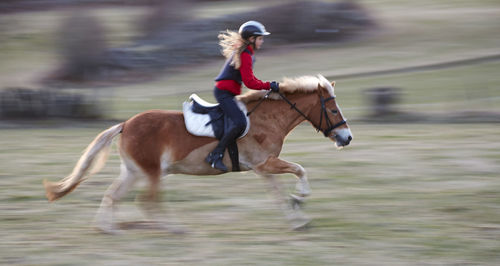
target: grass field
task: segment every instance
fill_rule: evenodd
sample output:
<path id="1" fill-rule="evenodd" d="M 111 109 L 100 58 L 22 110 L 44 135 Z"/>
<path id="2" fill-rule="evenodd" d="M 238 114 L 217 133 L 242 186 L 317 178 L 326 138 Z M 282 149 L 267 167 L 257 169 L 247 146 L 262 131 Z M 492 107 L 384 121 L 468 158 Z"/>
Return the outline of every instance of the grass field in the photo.
<path id="1" fill-rule="evenodd" d="M 170 176 L 162 182 L 164 203 L 188 233 L 180 235 L 152 229 L 131 229 L 115 236 L 98 234 L 91 225 L 104 191 L 119 174 L 119 157 L 114 151 L 103 171 L 81 184 L 72 194 L 51 205 L 45 200 L 42 179 L 59 180 L 70 172 L 85 146 L 112 122 L 34 121 L 34 127 L 29 120 L 17 125 L 0 120 L 0 264 L 7 265 L 293 265 L 500 265 L 500 124 L 474 123 L 360 123 L 369 110 L 363 91 L 370 87 L 389 86 L 401 87 L 403 99 L 397 107 L 401 110 L 431 117 L 467 111 L 500 112 L 500 62 L 492 61 L 437 69 L 351 78 L 335 78 L 350 74 L 426 65 L 500 54 L 499 20 L 500 4 L 496 1 L 376 1 L 360 1 L 371 9 L 383 27 L 367 38 L 343 44 L 288 47 L 278 52 L 264 50 L 258 56 L 256 74 L 263 79 L 321 73 L 337 81 L 337 97 L 354 135 L 352 145 L 339 151 L 305 122 L 287 138 L 282 155 L 284 159 L 299 163 L 308 171 L 312 192 L 304 210 L 313 220 L 311 228 L 303 232 L 292 232 L 267 190 L 266 182 L 251 172 L 202 177 L 179 175 Z M 37 86 L 37 79 L 57 62 L 58 56 L 52 42 L 58 21 L 66 14 L 62 10 L 3 15 L 0 19 L 0 82 L 2 88 L 10 86 Z M 221 62 L 212 62 L 146 83 L 121 85 L 106 91 L 110 118 L 121 120 L 148 109 L 180 109 L 182 101 L 194 91 L 210 99 L 213 76 L 217 74 Z M 125 43 L 135 35 L 133 20 L 144 13 L 136 9 L 103 9 L 97 13 L 111 30 L 110 40 L 115 44 Z M 138 184 L 119 206 L 118 222 L 145 220 L 134 201 L 143 184 Z M 211 16 L 245 8 L 245 2 L 240 1 L 233 7 L 224 7 L 217 2 L 200 7 L 200 15 Z M 285 175 L 279 178 L 291 192 L 296 182 L 293 176 Z M 8 29 L 5 23 L 19 23 L 18 29 Z"/>
<path id="2" fill-rule="evenodd" d="M 498 239 L 500 235 L 500 182 L 498 175 L 500 168 L 500 126 L 487 124 L 463 125 L 458 124 L 436 125 L 419 124 L 402 126 L 354 124 L 355 141 L 352 146 L 340 151 L 309 126 L 299 126 L 290 137 L 281 157 L 301 164 L 308 170 L 313 193 L 304 210 L 314 219 L 311 229 L 304 232 L 289 232 L 286 222 L 268 194 L 265 181 L 250 173 L 229 174 L 215 177 L 172 176 L 163 181 L 164 201 L 175 215 L 175 219 L 190 232 L 182 236 L 149 229 L 129 230 L 118 236 L 102 235 L 93 230 L 91 223 L 104 191 L 117 175 L 119 164 L 116 153 L 112 155 L 104 171 L 88 180 L 69 196 L 54 204 L 46 203 L 41 183 L 44 178 L 56 180 L 69 173 L 81 149 L 101 130 L 96 128 L 37 129 L 28 131 L 4 130 L 0 132 L 2 151 L 0 155 L 2 170 L 0 181 L 1 237 L 0 264 L 40 265 L 91 264 L 173 264 L 232 265 L 236 264 L 277 265 L 324 265 L 453 264 L 494 265 L 500 262 Z M 142 187 L 138 186 L 136 190 L 128 195 L 119 209 L 118 222 L 145 220 L 134 203 L 134 196 Z M 281 179 L 289 190 L 293 189 L 294 177 L 285 175 Z"/>

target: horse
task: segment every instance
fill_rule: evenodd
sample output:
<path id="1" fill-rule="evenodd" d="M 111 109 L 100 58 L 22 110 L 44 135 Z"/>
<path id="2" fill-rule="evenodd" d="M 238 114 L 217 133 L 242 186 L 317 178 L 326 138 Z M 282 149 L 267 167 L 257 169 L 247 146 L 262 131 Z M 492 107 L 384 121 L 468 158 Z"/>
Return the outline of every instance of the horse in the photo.
<path id="1" fill-rule="evenodd" d="M 140 195 L 142 206 L 148 217 L 156 219 L 161 211 L 160 202 L 158 198 L 161 178 L 170 174 L 207 175 L 217 175 L 223 173 L 205 163 L 204 158 L 218 144 L 215 138 L 191 135 L 186 129 L 183 113 L 179 111 L 167 110 L 150 110 L 138 114 L 101 132 L 88 146 L 71 173 L 59 182 L 43 181 L 47 198 L 51 202 L 64 196 L 75 189 L 86 177 L 99 171 L 104 165 L 114 138 L 121 134 L 118 145 L 121 162 L 119 178 L 113 181 L 104 194 L 95 219 L 96 227 L 104 233 L 116 233 L 120 231 L 113 222 L 113 211 L 117 203 L 131 188 L 138 179 L 145 179 L 149 181 L 146 191 Z M 297 177 L 296 192 L 290 195 L 295 203 L 301 203 L 312 193 L 305 169 L 297 163 L 289 162 L 279 158 L 286 137 L 296 126 L 305 121 L 309 121 L 317 131 L 323 132 L 324 136 L 332 140 L 339 149 L 349 144 L 352 139 L 352 134 L 337 103 L 334 90 L 335 82 L 331 83 L 321 75 L 293 78 L 285 78 L 281 83 L 279 92 L 263 91 L 251 91 L 237 97 L 241 101 L 251 110 L 250 119 L 251 126 L 248 134 L 237 140 L 240 167 L 242 171 L 253 171 L 268 180 L 277 201 L 293 229 L 303 229 L 311 220 L 300 211 L 300 204 L 290 204 L 287 198 L 282 194 L 279 184 L 274 177 L 275 174 L 292 173 Z M 223 162 L 229 168 L 233 168 L 227 150 Z M 166 221 L 158 222 L 168 228 Z"/>

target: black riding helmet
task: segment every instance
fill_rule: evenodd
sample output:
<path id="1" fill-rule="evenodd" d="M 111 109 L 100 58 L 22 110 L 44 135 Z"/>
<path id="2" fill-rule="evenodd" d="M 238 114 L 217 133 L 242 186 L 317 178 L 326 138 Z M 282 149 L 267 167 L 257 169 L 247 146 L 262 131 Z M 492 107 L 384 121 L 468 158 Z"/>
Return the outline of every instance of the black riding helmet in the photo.
<path id="1" fill-rule="evenodd" d="M 270 35 L 270 33 L 266 31 L 265 27 L 260 22 L 254 21 L 248 21 L 241 25 L 239 29 L 239 33 L 244 40 L 248 40 L 250 37 L 255 36 L 263 36 Z"/>

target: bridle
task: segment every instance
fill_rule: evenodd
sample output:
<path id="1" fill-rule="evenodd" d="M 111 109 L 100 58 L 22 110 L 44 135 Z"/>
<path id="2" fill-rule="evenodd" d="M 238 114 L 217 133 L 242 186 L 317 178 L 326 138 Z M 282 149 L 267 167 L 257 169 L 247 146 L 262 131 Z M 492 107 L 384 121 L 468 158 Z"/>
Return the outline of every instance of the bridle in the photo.
<path id="1" fill-rule="evenodd" d="M 343 125 L 347 123 L 344 119 L 334 125 L 327 114 L 326 103 L 330 100 L 337 98 L 335 96 L 331 96 L 327 98 L 323 98 L 323 96 L 319 94 L 321 105 L 321 113 L 319 126 L 316 126 L 309 117 L 296 107 L 296 103 L 292 103 L 285 95 L 280 92 L 277 92 L 280 97 L 288 104 L 290 105 L 290 108 L 296 111 L 316 128 L 317 132 L 322 131 L 325 137 L 329 137 L 331 133 L 334 129 Z M 250 112 L 247 113 L 247 117 L 261 104 L 264 99 L 267 99 L 272 91 L 269 91 Z M 323 121 L 323 117 L 325 117 L 326 127 L 325 129 L 321 129 Z"/>
<path id="2" fill-rule="evenodd" d="M 278 92 L 281 98 L 291 106 L 291 109 L 294 109 L 296 111 L 308 121 L 316 128 L 317 132 L 322 131 L 325 137 L 329 137 L 331 132 L 336 128 L 346 124 L 346 120 L 343 120 L 335 124 L 333 124 L 328 116 L 326 107 L 326 103 L 330 100 L 336 99 L 335 98 L 335 96 L 331 96 L 327 98 L 323 98 L 323 96 L 319 94 L 321 105 L 321 113 L 319 126 L 314 125 L 314 124 L 311 119 L 300 110 L 296 107 L 296 103 L 291 103 L 283 94 Z M 323 120 L 323 117 L 325 117 L 326 126 L 328 126 L 324 129 L 321 129 Z"/>

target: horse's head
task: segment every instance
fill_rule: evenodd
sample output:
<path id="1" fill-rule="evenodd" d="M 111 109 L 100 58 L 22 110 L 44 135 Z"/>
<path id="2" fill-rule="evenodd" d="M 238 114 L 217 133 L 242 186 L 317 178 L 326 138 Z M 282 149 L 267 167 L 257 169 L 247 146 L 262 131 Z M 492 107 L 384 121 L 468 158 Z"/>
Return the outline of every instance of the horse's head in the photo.
<path id="1" fill-rule="evenodd" d="M 318 131 L 322 131 L 324 135 L 334 141 L 335 141 L 337 147 L 341 148 L 348 145 L 352 139 L 352 134 L 346 121 L 336 100 L 335 92 L 334 90 L 335 82 L 330 82 L 320 75 L 318 75 L 319 81 L 317 93 L 319 104 L 311 111 L 310 116 L 311 121 Z"/>
<path id="2" fill-rule="evenodd" d="M 310 122 L 317 130 L 322 132 L 325 136 L 335 141 L 337 147 L 341 148 L 349 144 L 353 137 L 348 125 L 337 103 L 334 88 L 335 82 L 331 83 L 321 75 L 316 76 L 304 76 L 291 79 L 286 77 L 280 84 L 280 92 L 276 94 L 263 91 L 252 91 L 237 98 L 247 103 L 253 101 L 261 101 L 268 98 L 277 100 L 282 99 L 304 119 Z M 260 104 L 258 102 L 250 113 Z M 292 97 L 298 95 L 291 100 L 286 97 Z"/>

